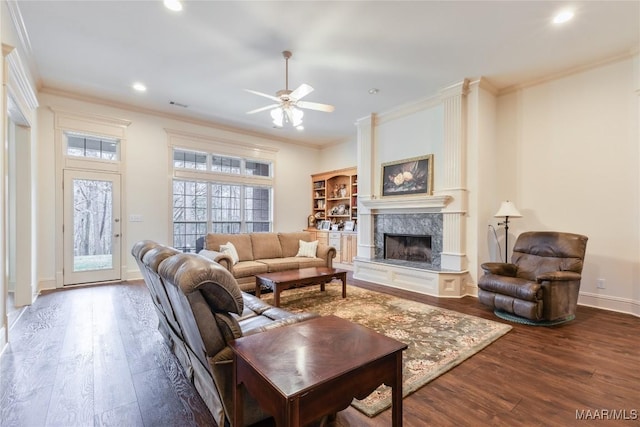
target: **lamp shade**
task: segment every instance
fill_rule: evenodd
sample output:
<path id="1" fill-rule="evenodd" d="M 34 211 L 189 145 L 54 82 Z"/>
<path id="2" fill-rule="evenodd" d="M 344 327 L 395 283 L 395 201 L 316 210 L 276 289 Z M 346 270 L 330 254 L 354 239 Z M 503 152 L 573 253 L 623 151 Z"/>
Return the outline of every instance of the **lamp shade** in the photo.
<path id="1" fill-rule="evenodd" d="M 498 211 L 493 217 L 522 217 L 522 216 L 513 203 L 507 200 L 502 202 Z"/>

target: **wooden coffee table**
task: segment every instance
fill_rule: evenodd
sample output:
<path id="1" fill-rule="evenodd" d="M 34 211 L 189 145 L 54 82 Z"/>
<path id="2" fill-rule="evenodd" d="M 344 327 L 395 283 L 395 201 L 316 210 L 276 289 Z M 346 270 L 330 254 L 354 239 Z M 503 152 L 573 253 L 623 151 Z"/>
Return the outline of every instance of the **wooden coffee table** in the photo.
<path id="1" fill-rule="evenodd" d="M 233 380 L 235 384 L 233 426 L 243 426 L 243 396 L 246 391 L 255 399 L 263 410 L 274 417 L 277 427 L 295 427 L 305 425 L 326 415 L 333 414 L 348 407 L 353 398 L 363 399 L 383 383 L 392 388 L 392 426 L 402 426 L 402 351 L 408 348 L 406 344 L 385 336 L 363 326 L 335 316 L 324 316 L 294 324 L 239 338 L 230 344 L 234 362 Z"/>
<path id="2" fill-rule="evenodd" d="M 255 295 L 260 298 L 261 292 L 261 286 L 265 286 L 273 290 L 274 296 L 274 306 L 279 308 L 280 300 L 280 293 L 285 290 L 294 288 L 320 284 L 322 292 L 325 290 L 325 284 L 329 282 L 333 279 L 339 279 L 342 283 L 342 298 L 346 298 L 346 270 L 323 267 L 313 267 L 301 269 L 270 273 L 259 274 L 255 276 Z"/>

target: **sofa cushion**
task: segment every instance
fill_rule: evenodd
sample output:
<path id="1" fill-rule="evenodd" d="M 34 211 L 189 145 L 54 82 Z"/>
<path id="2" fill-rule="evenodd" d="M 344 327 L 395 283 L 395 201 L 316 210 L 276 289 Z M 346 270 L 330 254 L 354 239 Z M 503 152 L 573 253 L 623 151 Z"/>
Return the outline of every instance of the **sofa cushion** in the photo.
<path id="1" fill-rule="evenodd" d="M 327 267 L 327 264 L 325 260 L 321 258 L 311 258 L 297 257 L 297 258 L 299 266 L 298 268 L 302 269 L 304 268 L 319 267 Z"/>
<path id="2" fill-rule="evenodd" d="M 208 233 L 205 240 L 205 248 L 209 250 L 220 251 L 220 246 L 228 243 L 229 242 L 233 244 L 239 256 L 239 261 L 250 261 L 254 260 L 251 238 L 249 234 L 228 234 Z"/>
<path id="3" fill-rule="evenodd" d="M 227 242 L 226 244 L 222 245 L 220 245 L 220 251 L 230 256 L 233 262 L 233 266 L 239 262 L 239 256 L 237 251 L 235 247 L 232 242 Z"/>
<path id="4" fill-rule="evenodd" d="M 311 242 L 307 242 L 300 239 L 299 244 L 299 250 L 296 256 L 298 257 L 302 257 L 315 258 L 316 256 L 318 244 L 318 240 L 316 240 Z"/>
<path id="5" fill-rule="evenodd" d="M 299 265 L 298 258 L 294 257 L 284 258 L 262 259 L 258 261 L 268 266 L 268 272 L 275 272 L 289 270 L 298 269 Z"/>
<path id="6" fill-rule="evenodd" d="M 260 260 L 270 258 L 277 258 L 282 257 L 282 251 L 280 241 L 276 233 L 250 233 L 253 250 L 253 260 Z"/>
<path id="7" fill-rule="evenodd" d="M 290 233 L 278 233 L 278 238 L 279 238 L 282 250 L 282 257 L 294 257 L 298 253 L 299 247 L 299 241 L 302 240 L 308 242 L 312 241 L 312 234 L 308 232 L 292 232 Z"/>
<path id="8" fill-rule="evenodd" d="M 233 274 L 235 278 L 242 278 L 256 275 L 257 274 L 264 273 L 268 272 L 268 266 L 262 262 L 256 261 L 240 261 L 239 263 L 233 266 Z"/>

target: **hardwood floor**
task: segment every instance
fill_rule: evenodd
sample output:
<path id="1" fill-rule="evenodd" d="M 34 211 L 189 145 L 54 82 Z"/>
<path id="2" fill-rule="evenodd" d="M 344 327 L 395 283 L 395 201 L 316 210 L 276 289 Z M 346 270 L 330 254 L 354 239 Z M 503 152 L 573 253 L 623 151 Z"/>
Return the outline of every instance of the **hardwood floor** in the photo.
<path id="1" fill-rule="evenodd" d="M 204 404 L 182 373 L 174 356 L 169 352 L 156 328 L 157 319 L 145 286 L 142 281 L 55 291 L 42 295 L 25 312 L 10 331 L 10 344 L 0 359 L 0 426 L 208 426 L 214 424 Z M 568 324 L 549 328 L 512 324 L 513 330 L 485 349 L 404 399 L 404 426 L 563 426 L 576 425 L 619 426 L 640 424 L 640 319 L 633 316 L 580 306 L 575 321 Z M 395 295 L 501 322 L 474 298 L 439 299 L 393 289 Z M 335 426 L 390 426 L 390 410 L 370 419 L 351 407 L 339 413 Z M 375 290 L 384 288 L 350 278 L 349 283 Z M 577 420 L 577 413 L 591 417 L 591 421 Z M 627 420 L 613 420 L 612 411 Z"/>

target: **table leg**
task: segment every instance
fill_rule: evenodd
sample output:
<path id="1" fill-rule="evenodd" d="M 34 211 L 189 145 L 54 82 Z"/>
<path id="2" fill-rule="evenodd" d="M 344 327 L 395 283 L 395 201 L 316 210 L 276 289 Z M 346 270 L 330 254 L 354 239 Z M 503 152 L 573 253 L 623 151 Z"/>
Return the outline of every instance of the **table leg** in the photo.
<path id="1" fill-rule="evenodd" d="M 281 290 L 278 285 L 277 283 L 273 283 L 272 287 L 274 296 L 274 305 L 275 307 L 279 307 L 280 303 L 280 294 Z"/>
<path id="2" fill-rule="evenodd" d="M 394 383 L 392 386 L 392 427 L 401 427 L 403 424 L 403 408 L 402 383 L 403 379 L 402 374 L 402 351 L 398 351 L 395 356 L 396 358 L 396 363 L 394 379 Z"/>
<path id="3" fill-rule="evenodd" d="M 234 405 L 233 420 L 233 426 L 243 426 L 243 413 L 242 390 L 242 385 L 238 381 L 238 375 L 237 371 L 238 367 L 238 357 L 234 352 L 233 357 L 233 380 L 234 390 L 233 401 Z"/>
<path id="4" fill-rule="evenodd" d="M 260 298 L 261 294 L 261 281 L 260 279 L 256 277 L 255 282 L 255 296 L 259 298 Z"/>
<path id="5" fill-rule="evenodd" d="M 340 276 L 340 280 L 342 281 L 342 298 L 346 298 L 346 273 L 342 273 Z"/>

